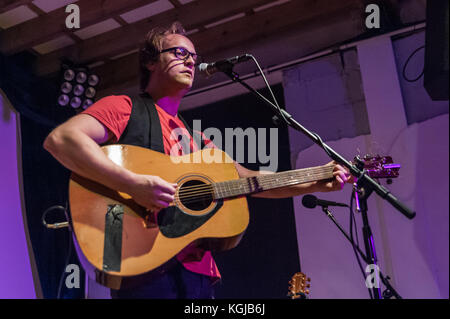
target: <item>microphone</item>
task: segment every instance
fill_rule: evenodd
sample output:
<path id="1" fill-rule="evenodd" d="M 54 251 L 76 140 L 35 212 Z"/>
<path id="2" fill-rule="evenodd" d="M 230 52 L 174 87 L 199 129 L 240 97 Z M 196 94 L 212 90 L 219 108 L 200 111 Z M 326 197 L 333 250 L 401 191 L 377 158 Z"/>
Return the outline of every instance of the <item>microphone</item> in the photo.
<path id="1" fill-rule="evenodd" d="M 314 208 L 318 205 L 324 207 L 333 206 L 348 207 L 348 205 L 341 203 L 330 201 L 318 199 L 316 196 L 312 195 L 304 195 L 302 199 L 302 203 L 305 207 L 310 208 Z"/>
<path id="2" fill-rule="evenodd" d="M 237 56 L 230 58 L 210 63 L 201 63 L 198 67 L 199 72 L 203 73 L 209 76 L 217 72 L 223 72 L 229 70 L 231 66 L 243 62 L 250 60 L 253 57 L 249 54 L 245 54 L 243 55 Z"/>

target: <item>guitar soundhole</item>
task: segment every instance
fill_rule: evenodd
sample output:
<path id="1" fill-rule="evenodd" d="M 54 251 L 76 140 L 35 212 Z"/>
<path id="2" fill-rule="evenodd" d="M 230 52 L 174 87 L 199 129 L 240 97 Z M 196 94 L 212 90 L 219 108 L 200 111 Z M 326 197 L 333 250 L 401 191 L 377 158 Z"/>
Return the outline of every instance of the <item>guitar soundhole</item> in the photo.
<path id="1" fill-rule="evenodd" d="M 211 185 L 197 180 L 190 180 L 185 183 L 179 188 L 178 195 L 181 203 L 186 207 L 194 211 L 200 211 L 209 207 L 213 199 L 213 194 Z"/>

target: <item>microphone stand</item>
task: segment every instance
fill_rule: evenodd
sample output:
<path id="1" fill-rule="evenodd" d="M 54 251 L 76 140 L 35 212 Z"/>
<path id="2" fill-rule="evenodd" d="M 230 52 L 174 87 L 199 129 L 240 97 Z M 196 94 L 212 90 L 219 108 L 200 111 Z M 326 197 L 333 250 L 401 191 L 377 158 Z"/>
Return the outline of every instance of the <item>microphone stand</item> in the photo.
<path id="1" fill-rule="evenodd" d="M 354 165 L 348 161 L 323 142 L 319 135 L 308 130 L 295 120 L 289 113 L 284 110 L 279 108 L 258 92 L 240 79 L 239 74 L 233 71 L 233 64 L 229 63 L 221 66 L 221 71 L 229 77 L 234 82 L 239 83 L 259 98 L 272 109 L 278 118 L 285 119 L 286 124 L 296 130 L 301 132 L 309 138 L 326 152 L 331 159 L 346 167 L 353 176 L 357 178 L 358 191 L 360 194 L 359 204 L 362 209 L 364 238 L 366 253 L 370 258 L 370 263 L 376 263 L 373 237 L 371 232 L 367 215 L 367 199 L 374 191 L 382 198 L 388 202 L 401 213 L 409 219 L 414 218 L 416 213 L 409 208 L 390 193 L 390 191 L 375 181 L 360 167 Z M 380 298 L 379 293 L 375 293 L 375 298 Z"/>
<path id="2" fill-rule="evenodd" d="M 348 240 L 357 251 L 364 261 L 368 264 L 373 264 L 373 259 L 365 255 L 358 246 L 355 246 L 349 235 L 345 231 L 337 221 L 333 215 L 329 210 L 327 206 L 322 206 L 322 210 L 333 222 Z M 390 277 L 388 275 L 386 278 L 378 267 L 378 273 L 381 280 L 386 287 L 386 288 L 382 295 L 384 299 L 389 299 L 393 297 L 397 299 L 403 299 L 392 286 L 389 282 Z M 380 288 L 372 288 L 374 293 L 375 299 L 382 299 L 380 293 L 379 295 Z M 378 294 L 378 298 L 377 297 Z"/>
<path id="3" fill-rule="evenodd" d="M 409 219 L 414 218 L 416 213 L 414 212 L 390 193 L 390 191 L 383 186 L 379 184 L 364 172 L 364 171 L 345 159 L 322 141 L 318 135 L 308 130 L 295 120 L 289 113 L 282 109 L 281 110 L 281 118 L 285 118 L 287 120 L 287 124 L 296 130 L 301 132 L 322 148 L 323 148 L 330 158 L 347 168 L 351 174 L 358 179 L 358 184 L 364 188 L 365 200 L 374 191 L 381 197 L 388 202 L 401 213 Z M 238 74 L 232 70 L 233 65 L 230 64 L 227 69 L 222 70 L 225 74 L 229 76 L 233 82 L 239 83 L 257 96 L 266 104 L 272 108 L 276 115 L 280 115 L 278 107 L 254 89 L 240 79 Z"/>

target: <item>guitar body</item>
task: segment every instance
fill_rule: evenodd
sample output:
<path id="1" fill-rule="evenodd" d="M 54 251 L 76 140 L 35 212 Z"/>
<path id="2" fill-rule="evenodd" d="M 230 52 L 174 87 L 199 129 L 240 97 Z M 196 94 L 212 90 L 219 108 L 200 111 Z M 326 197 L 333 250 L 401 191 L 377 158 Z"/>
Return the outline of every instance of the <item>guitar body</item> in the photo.
<path id="1" fill-rule="evenodd" d="M 159 269 L 192 242 L 208 250 L 224 250 L 233 248 L 238 244 L 249 222 L 249 214 L 246 198 L 242 196 L 229 199 L 216 199 L 209 193 L 205 193 L 204 200 L 191 202 L 189 197 L 179 194 L 191 194 L 193 189 L 205 190 L 211 183 L 230 180 L 239 178 L 232 160 L 222 151 L 214 149 L 214 155 L 222 158 L 222 163 L 200 163 L 199 158 L 212 150 L 205 150 L 175 158 L 179 162 L 167 155 L 144 148 L 130 145 L 111 145 L 102 147 L 105 154 L 115 163 L 138 174 L 157 175 L 169 182 L 178 184 L 176 199 L 169 207 L 155 214 L 148 211 L 133 201 L 128 194 L 118 192 L 76 174 L 72 174 L 69 185 L 70 210 L 76 248 L 79 258 L 89 275 L 105 286 L 116 289 L 126 286 L 126 280 Z"/>

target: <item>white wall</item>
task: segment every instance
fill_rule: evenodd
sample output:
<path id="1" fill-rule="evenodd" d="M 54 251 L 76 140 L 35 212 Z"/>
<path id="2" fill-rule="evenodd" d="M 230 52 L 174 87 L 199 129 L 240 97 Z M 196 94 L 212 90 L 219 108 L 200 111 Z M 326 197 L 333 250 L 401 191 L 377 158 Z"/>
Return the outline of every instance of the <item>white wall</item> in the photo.
<path id="1" fill-rule="evenodd" d="M 449 278 L 448 255 L 449 249 L 448 154 L 448 114 L 435 116 L 425 121 L 408 125 L 403 100 L 392 43 L 390 37 L 379 37 L 360 43 L 357 48 L 362 84 L 370 129 L 370 133 L 326 142 L 346 159 L 352 159 L 360 150 L 363 155 L 368 152 L 377 151 L 384 155 L 391 155 L 396 163 L 401 164 L 400 177 L 391 185 L 384 184 L 399 199 L 418 213 L 412 221 L 408 219 L 375 194 L 370 197 L 368 216 L 375 240 L 375 246 L 380 266 L 383 272 L 391 277 L 391 283 L 403 298 L 449 298 Z M 320 209 L 310 210 L 303 207 L 300 198 L 294 198 L 299 249 L 302 268 L 312 279 L 311 298 L 368 298 L 369 294 L 350 244 Z M 291 152 L 296 155 L 295 167 L 306 167 L 328 162 L 328 157 L 315 145 L 299 151 L 297 146 L 305 140 L 300 133 L 290 133 Z M 348 184 L 342 192 L 315 194 L 325 199 L 348 203 L 352 189 Z M 346 208 L 334 208 L 332 213 L 345 229 L 349 229 L 349 213 Z M 295 107 L 298 103 L 293 92 L 292 101 L 286 100 L 287 111 L 301 113 Z M 361 216 L 357 215 L 358 229 L 361 248 L 364 252 Z M 336 127 L 343 120 L 337 112 L 332 114 Z M 332 88 L 323 87 L 323 94 L 334 92 Z M 326 117 L 330 110 L 315 114 Z M 434 106 L 430 99 L 424 108 Z M 305 88 L 297 87 L 297 92 Z M 411 47 L 411 53 L 416 47 Z M 289 86 L 285 84 L 285 91 Z"/>
<path id="2" fill-rule="evenodd" d="M 0 230 L 0 254 L 2 261 L 0 264 L 0 298 L 36 298 L 35 288 L 33 283 L 32 270 L 27 242 L 26 229 L 24 222 L 24 216 L 25 212 L 22 208 L 21 199 L 21 191 L 19 169 L 21 173 L 20 156 L 20 144 L 18 140 L 19 133 L 17 129 L 18 116 L 0 89 L 0 135 L 2 139 L 0 162 L 0 201 L 1 217 Z"/>

